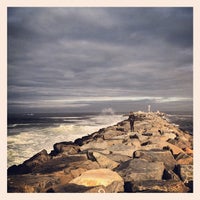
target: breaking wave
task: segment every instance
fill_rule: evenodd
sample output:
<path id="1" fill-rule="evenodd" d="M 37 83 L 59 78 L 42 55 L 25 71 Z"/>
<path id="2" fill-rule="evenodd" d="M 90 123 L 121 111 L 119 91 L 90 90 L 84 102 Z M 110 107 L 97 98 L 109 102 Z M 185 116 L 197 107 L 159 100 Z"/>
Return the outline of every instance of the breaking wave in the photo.
<path id="1" fill-rule="evenodd" d="M 31 123 L 31 126 L 27 127 L 28 126 L 15 126 L 15 124 L 9 124 L 8 129 L 8 167 L 15 164 L 17 165 L 22 163 L 25 160 L 29 158 L 43 149 L 46 149 L 49 154 L 52 149 L 53 151 L 53 144 L 64 141 L 73 141 L 78 138 L 92 133 L 97 131 L 102 128 L 113 125 L 125 119 L 122 115 L 114 114 L 110 115 L 102 113 L 98 115 L 89 115 L 73 117 L 58 117 L 53 117 L 55 121 L 51 125 L 49 122 L 44 126 L 41 122 L 41 127 L 38 123 Z M 73 118 L 74 122 L 71 122 L 72 118 Z M 66 124 L 63 120 L 67 120 Z M 42 121 L 45 117 L 44 115 Z"/>

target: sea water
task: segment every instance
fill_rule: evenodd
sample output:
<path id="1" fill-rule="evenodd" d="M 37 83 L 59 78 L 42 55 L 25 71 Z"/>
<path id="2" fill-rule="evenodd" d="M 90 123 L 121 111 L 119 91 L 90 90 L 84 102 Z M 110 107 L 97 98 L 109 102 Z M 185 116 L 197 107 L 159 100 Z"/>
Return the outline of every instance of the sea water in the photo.
<path id="1" fill-rule="evenodd" d="M 92 113 L 54 114 L 48 114 L 44 113 L 36 114 L 28 113 L 30 114 L 14 114 L 8 116 L 8 136 L 7 140 L 8 156 L 8 167 L 15 164 L 17 165 L 22 163 L 29 158 L 40 151 L 46 149 L 48 153 L 53 149 L 53 145 L 58 142 L 69 141 L 74 141 L 74 140 L 95 132 L 102 128 L 117 124 L 119 122 L 128 118 L 123 116 L 123 114 L 116 114 L 112 112 L 106 113 L 107 112 L 95 113 L 97 114 Z"/>
<path id="2" fill-rule="evenodd" d="M 174 124 L 178 126 L 181 130 L 185 131 L 192 135 L 193 135 L 193 114 L 190 112 L 168 112 L 166 116 L 169 122 Z"/>
<path id="3" fill-rule="evenodd" d="M 29 158 L 40 151 L 46 149 L 48 153 L 53 149 L 53 145 L 58 142 L 69 141 L 73 141 L 78 138 L 82 137 L 97 131 L 102 128 L 117 124 L 119 122 L 128 118 L 121 113 L 117 114 L 113 112 L 108 113 L 104 111 L 100 113 L 77 113 L 49 114 L 45 113 L 35 114 L 30 113 L 28 114 L 13 114 L 8 116 L 8 136 L 7 140 L 8 156 L 8 167 L 15 164 L 17 165 L 22 163 Z M 191 134 L 193 134 L 193 114 L 177 113 L 167 113 L 166 117 L 170 122 L 178 125 L 180 129 L 187 131 Z"/>

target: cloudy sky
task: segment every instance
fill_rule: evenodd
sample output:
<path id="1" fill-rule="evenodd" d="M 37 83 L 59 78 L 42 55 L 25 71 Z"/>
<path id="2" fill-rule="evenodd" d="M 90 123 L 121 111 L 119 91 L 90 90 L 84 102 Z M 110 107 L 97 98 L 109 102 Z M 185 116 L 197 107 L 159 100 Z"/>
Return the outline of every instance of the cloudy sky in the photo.
<path id="1" fill-rule="evenodd" d="M 104 108 L 112 108 L 116 111 L 141 110 L 147 109 L 147 105 L 151 104 L 152 108 L 167 111 L 174 110 L 191 111 L 193 99 L 193 8 L 8 8 L 8 112 L 56 112 L 99 111 Z"/>

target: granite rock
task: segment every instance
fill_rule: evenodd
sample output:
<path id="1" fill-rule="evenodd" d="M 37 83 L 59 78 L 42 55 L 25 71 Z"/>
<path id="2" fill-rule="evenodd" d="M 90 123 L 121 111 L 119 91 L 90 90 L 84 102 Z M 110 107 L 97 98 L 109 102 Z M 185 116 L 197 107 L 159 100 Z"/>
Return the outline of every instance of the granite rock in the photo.
<path id="1" fill-rule="evenodd" d="M 118 167 L 114 170 L 117 172 L 122 176 L 125 182 L 131 181 L 135 181 L 154 180 L 162 180 L 162 178 L 164 171 L 164 163 L 162 162 L 150 162 L 146 160 L 142 159 L 132 159 L 123 163 Z"/>
<path id="2" fill-rule="evenodd" d="M 150 162 L 163 162 L 165 166 L 165 167 L 168 171 L 169 169 L 173 170 L 176 164 L 176 161 L 172 155 L 170 151 L 162 150 L 151 150 L 147 151 L 141 150 L 137 150 L 139 151 L 134 152 L 133 157 L 135 157 L 139 158 L 144 159 Z"/>
<path id="3" fill-rule="evenodd" d="M 120 164 L 108 158 L 107 156 L 97 152 L 93 152 L 92 155 L 97 162 L 101 168 L 106 168 L 113 169 L 115 168 Z"/>
<path id="4" fill-rule="evenodd" d="M 125 189 L 123 187 L 124 183 L 122 177 L 120 177 L 120 175 L 113 171 L 109 169 L 98 169 L 94 170 L 89 170 L 85 172 L 80 176 L 76 178 L 69 182 L 71 184 L 81 185 L 83 186 L 90 187 L 95 186 L 99 186 L 104 185 L 102 186 L 106 187 L 110 185 L 115 182 L 115 184 L 119 185 L 115 187 L 119 190 L 114 192 L 121 192 Z"/>

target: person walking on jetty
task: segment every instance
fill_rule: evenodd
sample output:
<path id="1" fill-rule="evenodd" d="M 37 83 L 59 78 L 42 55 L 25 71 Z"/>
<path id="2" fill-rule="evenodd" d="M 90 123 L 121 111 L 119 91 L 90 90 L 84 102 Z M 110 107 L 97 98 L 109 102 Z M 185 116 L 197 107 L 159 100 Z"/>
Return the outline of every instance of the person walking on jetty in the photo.
<path id="1" fill-rule="evenodd" d="M 133 112 L 130 112 L 129 114 L 129 118 L 128 119 L 130 123 L 130 129 L 132 133 L 134 130 L 134 126 L 135 116 Z"/>

